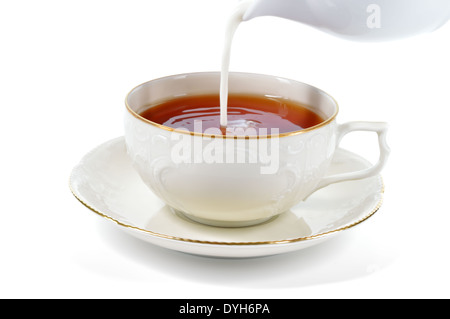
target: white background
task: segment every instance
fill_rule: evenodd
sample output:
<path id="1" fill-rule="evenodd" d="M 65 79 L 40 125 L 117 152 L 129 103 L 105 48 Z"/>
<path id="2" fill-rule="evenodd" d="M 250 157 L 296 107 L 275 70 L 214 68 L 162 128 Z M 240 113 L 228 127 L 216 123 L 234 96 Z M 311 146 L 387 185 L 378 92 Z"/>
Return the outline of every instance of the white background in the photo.
<path id="1" fill-rule="evenodd" d="M 73 197 L 67 184 L 71 169 L 87 151 L 108 140 L 123 134 L 122 121 L 125 94 L 136 84 L 162 76 L 186 72 L 219 70 L 225 20 L 237 2 L 228 0 L 34 1 L 0 1 L 0 130 L 1 135 L 0 182 L 0 297 L 5 298 L 374 298 L 414 298 L 450 297 L 449 206 L 450 155 L 448 151 L 450 134 L 450 23 L 433 33 L 391 43 L 365 44 L 341 40 L 294 22 L 277 18 L 259 18 L 243 24 L 237 32 L 232 53 L 231 70 L 271 74 L 296 79 L 316 86 L 332 94 L 340 103 L 339 121 L 362 120 L 390 122 L 389 143 L 393 152 L 383 175 L 386 186 L 385 201 L 379 212 L 365 223 L 318 246 L 285 255 L 253 259 L 233 260 L 198 257 L 159 248 L 130 237 L 105 220 L 90 212 Z M 353 134 L 345 139 L 344 146 L 373 160 L 377 157 L 376 137 Z"/>

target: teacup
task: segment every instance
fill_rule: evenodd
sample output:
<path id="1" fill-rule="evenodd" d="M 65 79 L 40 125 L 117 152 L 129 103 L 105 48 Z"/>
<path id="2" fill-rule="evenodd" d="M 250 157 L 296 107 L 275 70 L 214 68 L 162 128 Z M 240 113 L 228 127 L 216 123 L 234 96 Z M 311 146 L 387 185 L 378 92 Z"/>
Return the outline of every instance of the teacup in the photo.
<path id="1" fill-rule="evenodd" d="M 386 142 L 387 124 L 379 122 L 352 122 L 337 125 L 338 104 L 331 96 L 319 89 L 297 81 L 268 75 L 244 73 L 229 73 L 229 93 L 258 95 L 280 96 L 305 105 L 325 119 L 320 124 L 303 130 L 279 134 L 270 134 L 257 136 L 215 135 L 168 127 L 144 118 L 139 113 L 164 101 L 187 95 L 217 94 L 220 83 L 220 72 L 205 72 L 170 76 L 143 83 L 132 90 L 126 97 L 125 136 L 127 151 L 135 168 L 145 184 L 160 198 L 175 211 L 180 213 L 192 220 L 208 225 L 224 227 L 238 227 L 254 225 L 264 222 L 288 210 L 307 198 L 314 192 L 332 183 L 365 178 L 378 174 L 386 163 L 389 153 L 389 149 Z M 325 176 L 334 153 L 344 135 L 353 131 L 372 131 L 378 134 L 380 153 L 379 161 L 369 169 L 330 176 Z M 216 152 L 224 152 L 224 161 L 214 161 L 203 157 L 211 147 L 212 142 Z M 192 158 L 179 159 L 175 154 L 180 147 L 191 147 Z M 248 161 L 236 161 L 237 157 Z M 260 156 L 263 149 L 265 156 Z"/>

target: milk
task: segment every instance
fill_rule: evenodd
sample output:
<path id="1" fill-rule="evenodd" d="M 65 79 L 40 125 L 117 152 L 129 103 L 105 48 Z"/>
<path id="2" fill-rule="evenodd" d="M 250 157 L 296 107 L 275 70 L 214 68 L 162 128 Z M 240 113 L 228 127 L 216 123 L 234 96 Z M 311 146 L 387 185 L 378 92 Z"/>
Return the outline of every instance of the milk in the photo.
<path id="1" fill-rule="evenodd" d="M 253 1 L 242 1 L 235 9 L 229 18 L 227 22 L 226 30 L 225 35 L 225 39 L 222 56 L 221 72 L 220 91 L 220 124 L 222 128 L 226 128 L 229 124 L 227 118 L 228 90 L 228 77 L 230 61 L 231 49 L 233 37 L 238 27 L 243 20 L 243 17 L 246 11 L 252 2 Z M 246 125 L 241 125 L 244 123 L 235 123 L 239 126 L 248 126 Z"/>

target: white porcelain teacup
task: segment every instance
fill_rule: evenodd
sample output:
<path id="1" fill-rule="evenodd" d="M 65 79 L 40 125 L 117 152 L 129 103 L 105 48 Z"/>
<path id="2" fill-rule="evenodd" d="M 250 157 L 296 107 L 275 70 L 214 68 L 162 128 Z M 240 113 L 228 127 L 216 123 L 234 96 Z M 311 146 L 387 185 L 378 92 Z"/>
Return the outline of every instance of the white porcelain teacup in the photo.
<path id="1" fill-rule="evenodd" d="M 337 125 L 338 104 L 330 95 L 314 87 L 300 82 L 274 76 L 244 73 L 229 73 L 229 93 L 280 96 L 307 106 L 325 119 L 321 124 L 300 131 L 262 136 L 232 136 L 197 133 L 171 128 L 148 120 L 138 115 L 145 109 L 164 101 L 185 95 L 217 94 L 220 83 L 220 72 L 206 72 L 170 76 L 143 83 L 132 90 L 126 98 L 125 135 L 127 150 L 135 168 L 146 185 L 169 206 L 193 220 L 209 225 L 227 227 L 238 227 L 258 224 L 287 211 L 317 190 L 332 183 L 365 178 L 378 174 L 386 163 L 389 151 L 386 141 L 387 124 L 377 122 L 353 122 Z M 378 134 L 380 153 L 379 161 L 368 169 L 331 176 L 325 176 L 335 151 L 344 135 L 353 131 L 372 131 Z M 181 159 L 175 156 L 181 147 L 191 147 L 193 157 Z M 222 162 L 206 157 L 212 146 L 216 153 L 223 152 Z M 232 157 L 226 157 L 231 151 Z"/>

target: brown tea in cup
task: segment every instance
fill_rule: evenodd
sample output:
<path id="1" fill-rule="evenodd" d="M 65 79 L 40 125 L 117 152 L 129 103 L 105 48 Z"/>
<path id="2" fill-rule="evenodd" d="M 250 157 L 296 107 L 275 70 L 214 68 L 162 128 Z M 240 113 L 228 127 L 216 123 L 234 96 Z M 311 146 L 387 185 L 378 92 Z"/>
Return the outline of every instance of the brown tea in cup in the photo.
<path id="1" fill-rule="evenodd" d="M 239 94 L 229 94 L 228 99 L 228 121 L 227 128 L 255 128 L 257 132 L 265 128 L 269 131 L 276 128 L 280 134 L 298 131 L 315 126 L 323 122 L 324 118 L 307 107 L 288 99 L 280 97 Z M 220 94 L 203 95 L 183 96 L 168 100 L 156 105 L 151 105 L 144 111 L 139 114 L 144 118 L 158 124 L 177 129 L 181 128 L 193 132 L 202 133 L 211 128 L 220 128 Z M 201 125 L 196 125 L 195 121 L 201 121 Z"/>

